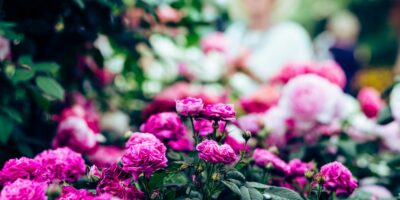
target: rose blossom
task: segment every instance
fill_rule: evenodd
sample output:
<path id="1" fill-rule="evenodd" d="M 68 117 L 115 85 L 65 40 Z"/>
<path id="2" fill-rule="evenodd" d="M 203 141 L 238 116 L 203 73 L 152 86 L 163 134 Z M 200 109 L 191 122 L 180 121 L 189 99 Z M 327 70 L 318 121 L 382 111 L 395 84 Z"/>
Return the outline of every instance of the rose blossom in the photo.
<path id="1" fill-rule="evenodd" d="M 280 96 L 280 88 L 275 85 L 271 85 L 269 84 L 264 86 L 263 86 L 259 89 L 253 94 L 252 95 L 240 98 L 239 103 L 246 113 L 262 113 L 266 111 L 278 103 Z"/>
<path id="2" fill-rule="evenodd" d="M 235 119 L 235 115 L 236 115 L 233 104 L 227 104 L 219 103 L 211 105 L 206 105 L 203 110 L 201 114 L 207 118 L 214 120 L 218 120 L 231 121 Z"/>
<path id="3" fill-rule="evenodd" d="M 316 122 L 323 123 L 328 123 L 336 117 L 337 113 L 336 108 L 339 103 L 340 97 L 343 94 L 339 87 L 331 83 L 325 79 L 315 75 L 310 74 L 308 75 L 302 75 L 292 79 L 287 83 L 283 89 L 281 98 L 279 102 L 279 107 L 286 109 L 286 113 L 294 120 L 296 128 L 303 130 L 309 130 Z"/>
<path id="4" fill-rule="evenodd" d="M 159 151 L 164 152 L 166 151 L 166 148 L 164 144 L 156 137 L 152 134 L 148 133 L 144 133 L 136 132 L 134 133 L 132 133 L 131 136 L 127 142 L 126 141 L 125 147 L 128 148 L 135 145 L 144 143 L 149 142 L 147 143 L 152 143 Z"/>
<path id="5" fill-rule="evenodd" d="M 204 137 L 209 135 L 213 133 L 213 126 L 212 124 L 213 122 L 207 119 L 202 118 L 198 118 L 194 120 L 194 130 L 199 133 L 199 135 Z"/>
<path id="6" fill-rule="evenodd" d="M 192 138 L 187 137 L 183 137 L 177 140 L 172 140 L 168 142 L 168 146 L 172 149 L 178 151 L 193 151 L 194 149 L 194 142 Z"/>
<path id="7" fill-rule="evenodd" d="M 71 186 L 63 186 L 62 188 L 61 195 L 56 199 L 59 200 L 65 200 L 80 199 L 84 200 L 89 199 L 93 200 L 92 199 L 94 195 L 87 190 L 85 189 L 79 189 L 79 190 Z M 90 198 L 91 196 L 92 198 Z"/>
<path id="8" fill-rule="evenodd" d="M 143 173 L 147 179 L 156 171 L 167 166 L 167 159 L 165 153 L 165 147 L 161 150 L 152 142 L 144 142 L 142 143 L 136 144 L 129 147 L 121 159 L 123 166 L 123 170 L 127 172 L 131 173 L 135 181 L 138 181 L 139 175 Z"/>
<path id="9" fill-rule="evenodd" d="M 241 117 L 237 120 L 239 127 L 243 130 L 249 131 L 253 134 L 257 134 L 262 128 L 262 124 L 261 119 L 262 121 L 262 115 L 260 114 L 249 114 Z"/>
<path id="10" fill-rule="evenodd" d="M 102 175 L 96 188 L 96 192 L 99 194 L 110 194 L 123 200 L 138 200 L 144 198 L 144 193 L 140 191 L 136 188 L 134 184 L 130 184 L 131 180 L 130 178 L 131 176 L 130 174 L 122 170 L 117 164 L 113 164 L 113 165 L 103 170 Z"/>
<path id="11" fill-rule="evenodd" d="M 97 144 L 97 137 L 95 133 L 89 127 L 83 118 L 82 118 L 72 116 L 67 118 L 60 122 L 58 126 L 56 135 L 52 143 L 53 148 L 63 147 L 65 146 L 69 147 L 75 151 L 82 153 L 87 152 L 93 149 Z"/>
<path id="12" fill-rule="evenodd" d="M 163 6 L 159 6 L 156 11 L 157 16 L 159 19 L 161 23 L 166 23 L 171 22 L 176 23 L 180 21 L 181 19 L 181 14 L 175 9 L 167 5 L 161 5 Z"/>
<path id="13" fill-rule="evenodd" d="M 321 175 L 324 179 L 323 187 L 330 192 L 336 192 L 336 195 L 343 196 L 347 196 L 351 195 L 358 185 L 356 180 L 353 177 L 351 172 L 342 164 L 336 161 L 335 162 L 329 163 L 321 167 L 320 173 Z"/>
<path id="14" fill-rule="evenodd" d="M 22 157 L 18 159 L 17 158 L 8 160 L 4 165 L 1 171 L 0 172 L 0 185 L 3 185 L 7 183 L 13 182 L 19 178 L 40 181 L 45 181 L 46 179 L 46 170 L 43 170 L 42 165 L 42 163 L 37 160 L 24 157 Z"/>
<path id="15" fill-rule="evenodd" d="M 244 147 L 245 143 L 245 141 L 243 137 L 239 138 L 237 138 L 233 136 L 231 136 L 232 132 L 225 137 L 225 141 L 224 142 L 229 145 L 230 145 L 233 150 L 238 154 L 245 149 Z M 246 150 L 250 150 L 249 145 L 246 146 Z"/>
<path id="16" fill-rule="evenodd" d="M 87 177 L 91 180 L 96 180 L 101 177 L 101 172 L 96 165 L 92 165 L 89 170 L 87 174 Z"/>
<path id="17" fill-rule="evenodd" d="M 202 38 L 201 43 L 201 47 L 202 49 L 206 54 L 212 51 L 215 51 L 223 53 L 225 52 L 227 45 L 227 41 L 223 33 L 217 32 L 206 36 L 207 37 Z"/>
<path id="18" fill-rule="evenodd" d="M 280 174 L 281 175 L 288 175 L 290 172 L 290 168 L 287 163 L 286 163 L 277 156 L 268 151 L 268 150 L 257 148 L 253 153 L 253 159 L 258 166 L 263 167 L 267 167 L 269 164 L 273 166 L 272 170 Z"/>
<path id="19" fill-rule="evenodd" d="M 316 68 L 316 63 L 310 62 L 292 62 L 287 64 L 281 69 L 277 75 L 273 77 L 271 82 L 276 83 L 281 83 L 285 84 L 291 80 L 291 79 L 301 75 L 312 73 L 314 73 Z"/>
<path id="20" fill-rule="evenodd" d="M 39 200 L 47 200 L 46 193 L 47 184 L 43 183 L 25 179 L 18 179 L 12 183 L 5 185 L 2 191 L 1 190 L 0 199 L 3 200 L 15 200 L 20 199 Z"/>
<path id="21" fill-rule="evenodd" d="M 236 155 L 234 151 L 230 145 L 226 144 L 219 146 L 217 142 L 213 140 L 205 140 L 198 144 L 196 148 L 196 149 L 199 153 L 199 157 L 202 159 L 212 163 L 219 163 L 230 164 L 236 161 L 237 156 Z"/>
<path id="22" fill-rule="evenodd" d="M 106 167 L 110 166 L 115 163 L 118 162 L 124 153 L 124 150 L 117 146 L 97 146 L 91 153 L 87 155 L 91 163 L 94 164 L 99 167 Z"/>
<path id="23" fill-rule="evenodd" d="M 178 113 L 179 114 L 183 116 L 193 116 L 197 115 L 202 111 L 203 107 L 203 103 L 202 99 L 201 99 L 189 97 L 179 100 L 176 100 L 176 109 Z"/>
<path id="24" fill-rule="evenodd" d="M 377 90 L 373 88 L 368 87 L 360 90 L 360 91 L 357 98 L 360 104 L 361 108 L 365 115 L 369 118 L 374 118 L 378 116 L 380 110 L 383 108 L 384 104 L 383 100 L 380 98 L 380 94 Z"/>
<path id="25" fill-rule="evenodd" d="M 307 163 L 303 162 L 299 159 L 292 159 L 288 164 L 290 168 L 290 175 L 293 176 L 304 176 L 306 172 L 312 170 L 314 168 L 314 164 L 312 163 Z"/>
<path id="26" fill-rule="evenodd" d="M 162 139 L 176 139 L 186 135 L 186 131 L 187 131 L 185 127 L 177 114 L 172 112 L 163 112 L 165 113 L 161 113 L 153 115 L 143 124 L 141 125 L 140 129 L 142 132 L 146 132 L 154 134 L 157 138 Z"/>
<path id="27" fill-rule="evenodd" d="M 48 150 L 44 151 L 35 157 L 35 159 L 40 161 L 44 167 L 48 168 L 52 174 L 52 178 L 60 181 L 65 180 L 69 182 L 73 182 L 79 179 L 86 171 L 85 161 L 83 160 L 82 155 L 73 151 L 69 147 L 65 147 L 52 150 Z"/>
<path id="28" fill-rule="evenodd" d="M 285 110 L 277 106 L 272 108 L 266 112 L 263 118 L 263 124 L 265 128 L 268 132 L 268 134 L 265 140 L 266 144 L 270 146 L 276 146 L 280 147 L 285 145 L 287 141 L 287 136 L 286 132 L 288 131 L 287 123 L 288 119 L 288 115 Z"/>
<path id="29" fill-rule="evenodd" d="M 338 86 L 343 89 L 345 87 L 346 83 L 346 78 L 345 74 L 343 70 L 339 64 L 332 60 L 326 60 L 328 61 L 321 62 L 316 69 L 316 74 L 328 80 L 332 83 Z"/>

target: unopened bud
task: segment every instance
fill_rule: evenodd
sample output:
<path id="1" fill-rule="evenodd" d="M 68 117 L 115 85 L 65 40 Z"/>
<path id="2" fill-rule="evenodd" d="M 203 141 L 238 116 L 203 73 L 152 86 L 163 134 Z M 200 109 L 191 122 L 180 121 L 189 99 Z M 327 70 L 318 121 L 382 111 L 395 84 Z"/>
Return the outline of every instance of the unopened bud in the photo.
<path id="1" fill-rule="evenodd" d="M 219 181 L 220 179 L 220 174 L 218 173 L 214 173 L 212 176 L 212 180 L 215 182 Z"/>
<path id="2" fill-rule="evenodd" d="M 243 138 L 245 139 L 246 143 L 251 137 L 252 136 L 250 131 L 246 130 L 243 134 Z"/>
<path id="3" fill-rule="evenodd" d="M 204 166 L 200 164 L 200 165 L 197 166 L 196 170 L 197 174 L 201 174 L 199 173 L 203 172 L 204 168 Z"/>
<path id="4" fill-rule="evenodd" d="M 319 184 L 323 184 L 325 181 L 324 177 L 321 175 L 317 175 L 316 180 L 317 183 Z"/>
<path id="5" fill-rule="evenodd" d="M 265 166 L 267 170 L 272 170 L 274 167 L 272 163 L 270 162 Z"/>
<path id="6" fill-rule="evenodd" d="M 188 168 L 189 166 L 189 165 L 185 163 L 181 165 L 179 169 L 180 170 L 184 170 Z"/>
<path id="7" fill-rule="evenodd" d="M 313 170 L 309 170 L 307 171 L 306 171 L 304 176 L 308 179 L 312 179 L 313 178 L 315 173 L 314 172 Z"/>

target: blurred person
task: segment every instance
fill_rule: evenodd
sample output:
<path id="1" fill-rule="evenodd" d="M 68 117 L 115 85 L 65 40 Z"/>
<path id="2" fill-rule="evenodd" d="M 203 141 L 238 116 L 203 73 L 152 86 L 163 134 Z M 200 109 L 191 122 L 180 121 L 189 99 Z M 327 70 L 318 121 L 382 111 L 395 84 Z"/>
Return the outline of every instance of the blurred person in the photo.
<path id="1" fill-rule="evenodd" d="M 278 14 L 283 4 L 287 1 L 281 0 L 236 0 L 232 2 L 233 8 L 238 8 L 239 12 L 236 15 L 237 19 L 229 26 L 225 33 L 227 41 L 227 53 L 232 62 L 231 67 L 228 73 L 230 76 L 230 84 L 242 94 L 250 94 L 259 88 L 259 84 L 266 83 L 273 76 L 286 64 L 293 61 L 308 61 L 313 59 L 313 52 L 310 37 L 303 27 L 295 22 L 280 20 Z M 294 1 L 290 1 L 288 8 L 294 7 Z"/>
<path id="2" fill-rule="evenodd" d="M 342 68 L 346 75 L 347 81 L 344 90 L 347 93 L 353 94 L 354 92 L 351 86 L 352 84 L 352 80 L 356 74 L 359 69 L 359 65 L 355 55 L 356 46 L 360 29 L 360 23 L 355 15 L 347 11 L 342 11 L 330 17 L 327 24 L 326 30 L 317 36 L 314 42 L 316 53 L 316 58 L 321 61 L 331 59 L 335 60 Z"/>
<path id="3" fill-rule="evenodd" d="M 392 4 L 390 12 L 390 21 L 392 25 L 395 30 L 396 34 L 397 34 L 398 44 L 399 45 L 398 50 L 396 62 L 394 69 L 394 72 L 396 76 L 396 79 L 400 79 L 397 77 L 400 77 L 400 0 L 392 0 Z"/>

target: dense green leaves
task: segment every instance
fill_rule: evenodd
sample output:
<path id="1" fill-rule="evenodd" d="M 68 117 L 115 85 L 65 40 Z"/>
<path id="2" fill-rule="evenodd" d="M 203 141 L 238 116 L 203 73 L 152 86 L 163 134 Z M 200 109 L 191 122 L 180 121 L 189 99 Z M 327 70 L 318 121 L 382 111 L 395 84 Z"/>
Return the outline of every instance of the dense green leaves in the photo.
<path id="1" fill-rule="evenodd" d="M 241 191 L 237 185 L 232 182 L 228 181 L 221 181 L 229 190 L 240 196 L 241 195 Z"/>
<path id="2" fill-rule="evenodd" d="M 12 132 L 14 127 L 14 123 L 12 121 L 5 117 L 1 115 L 0 116 L 0 142 L 4 144 L 6 144 Z"/>
<path id="3" fill-rule="evenodd" d="M 51 96 L 61 100 L 64 98 L 64 91 L 62 87 L 53 79 L 48 77 L 40 76 L 36 78 L 36 84 L 42 91 Z"/>

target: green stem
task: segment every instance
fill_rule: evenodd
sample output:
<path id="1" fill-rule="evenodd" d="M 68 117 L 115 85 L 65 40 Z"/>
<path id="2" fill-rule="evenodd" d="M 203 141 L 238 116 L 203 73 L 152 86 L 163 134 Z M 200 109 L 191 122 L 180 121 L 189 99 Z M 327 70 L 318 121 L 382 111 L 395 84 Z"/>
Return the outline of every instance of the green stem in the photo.
<path id="1" fill-rule="evenodd" d="M 320 200 L 322 189 L 322 188 L 320 184 L 318 184 L 317 191 L 317 200 Z"/>
<path id="2" fill-rule="evenodd" d="M 198 138 L 199 136 L 198 132 L 196 132 L 194 125 L 194 118 L 192 117 L 190 117 L 191 127 L 192 125 L 193 137 L 195 142 L 195 146 L 197 146 L 198 142 Z"/>
<path id="3" fill-rule="evenodd" d="M 336 200 L 336 192 L 334 192 L 336 191 L 332 192 L 332 200 Z"/>

